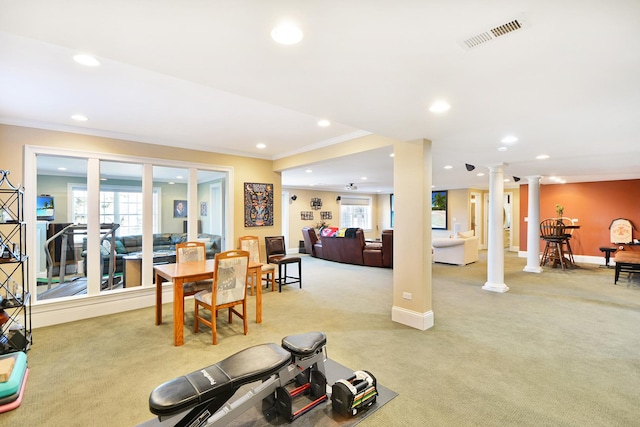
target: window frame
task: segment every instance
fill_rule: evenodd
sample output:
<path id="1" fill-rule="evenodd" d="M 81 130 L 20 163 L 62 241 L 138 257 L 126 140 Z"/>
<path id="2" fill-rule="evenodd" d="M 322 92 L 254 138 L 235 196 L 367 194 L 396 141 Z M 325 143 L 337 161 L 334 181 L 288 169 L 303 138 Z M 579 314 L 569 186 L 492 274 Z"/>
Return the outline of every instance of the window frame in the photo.
<path id="1" fill-rule="evenodd" d="M 371 231 L 373 222 L 373 197 L 362 195 L 352 196 L 354 195 L 341 196 L 340 207 L 340 227 L 344 228 L 349 227 L 361 228 L 364 231 Z M 357 207 L 359 206 L 365 208 L 364 216 L 365 214 L 364 224 L 361 224 L 353 220 L 354 212 L 347 214 L 343 211 L 347 208 Z M 351 200 L 355 201 L 357 200 L 366 201 L 366 203 L 350 203 Z M 348 224 L 344 221 L 345 215 L 351 218 Z"/>

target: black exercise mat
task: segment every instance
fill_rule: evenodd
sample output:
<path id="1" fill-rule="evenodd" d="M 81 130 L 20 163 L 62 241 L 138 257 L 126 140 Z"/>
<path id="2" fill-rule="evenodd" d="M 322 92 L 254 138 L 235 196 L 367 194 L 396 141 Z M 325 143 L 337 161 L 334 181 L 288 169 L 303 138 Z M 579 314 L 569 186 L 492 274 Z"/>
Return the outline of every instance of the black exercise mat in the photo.
<path id="1" fill-rule="evenodd" d="M 261 411 L 262 410 L 260 402 L 233 421 L 228 425 L 234 427 L 261 427 L 290 425 L 296 427 L 329 427 L 333 426 L 348 427 L 355 425 L 398 395 L 396 393 L 377 382 L 378 395 L 374 404 L 367 409 L 360 411 L 355 417 L 345 417 L 333 412 L 330 399 L 314 408 L 291 423 L 281 415 L 270 421 L 266 420 Z M 325 364 L 328 385 L 334 384 L 336 380 L 347 378 L 353 375 L 354 370 L 346 367 L 328 358 Z M 139 425 L 139 427 L 171 427 L 181 418 L 177 416 L 161 423 L 155 418 Z M 259 382 L 242 386 L 231 400 L 237 399 L 243 396 Z M 306 396 L 297 397 L 301 402 L 299 406 L 294 400 L 294 409 L 309 402 Z M 363 366 L 360 370 L 367 370 Z M 370 373 L 375 377 L 375 372 Z"/>

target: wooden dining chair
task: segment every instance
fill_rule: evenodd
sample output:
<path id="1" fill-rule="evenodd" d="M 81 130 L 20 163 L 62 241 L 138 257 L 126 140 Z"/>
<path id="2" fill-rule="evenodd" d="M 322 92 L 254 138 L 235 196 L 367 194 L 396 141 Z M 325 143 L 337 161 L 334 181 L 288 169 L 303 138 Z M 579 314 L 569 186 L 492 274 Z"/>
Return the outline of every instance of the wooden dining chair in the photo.
<path id="1" fill-rule="evenodd" d="M 218 310 L 228 308 L 228 322 L 231 323 L 234 314 L 243 320 L 244 334 L 247 335 L 248 329 L 246 304 L 249 251 L 231 250 L 216 254 L 214 263 L 213 284 L 212 289 L 198 292 L 194 298 L 195 303 L 194 314 L 195 318 L 194 327 L 194 333 L 199 332 L 199 324 L 203 323 L 211 328 L 213 345 L 217 345 L 217 336 L 216 319 Z M 210 314 L 209 318 L 201 316 L 200 308 L 208 310 Z M 242 305 L 242 312 L 235 309 L 238 305 Z"/>
<path id="2" fill-rule="evenodd" d="M 204 242 L 190 241 L 188 242 L 183 242 L 176 244 L 176 263 L 202 261 L 203 263 L 206 259 L 206 252 Z M 212 285 L 212 280 L 201 280 L 196 282 L 186 282 L 183 286 L 184 297 L 195 295 L 197 292 L 210 289 Z M 183 309 L 184 307 L 184 299 L 183 301 Z"/>
<path id="3" fill-rule="evenodd" d="M 275 291 L 275 264 L 262 263 L 260 253 L 259 238 L 256 236 L 241 236 L 239 239 L 239 249 L 249 252 L 249 256 L 250 262 L 262 264 L 262 277 L 259 285 L 261 285 L 263 280 L 264 280 L 268 286 L 270 283 L 272 291 Z M 250 293 L 253 297 L 256 284 L 253 280 L 251 282 Z"/>

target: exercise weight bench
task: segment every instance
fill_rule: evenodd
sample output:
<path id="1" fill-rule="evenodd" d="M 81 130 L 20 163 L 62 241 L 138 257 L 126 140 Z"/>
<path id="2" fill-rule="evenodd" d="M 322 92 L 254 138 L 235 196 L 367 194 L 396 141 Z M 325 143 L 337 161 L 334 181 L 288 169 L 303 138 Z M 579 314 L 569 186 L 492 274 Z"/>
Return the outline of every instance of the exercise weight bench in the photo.
<path id="1" fill-rule="evenodd" d="M 159 418 L 157 426 L 225 426 L 251 408 L 261 403 L 263 413 L 268 420 L 278 414 L 283 415 L 291 421 L 328 399 L 327 393 L 325 365 L 326 357 L 326 335 L 321 332 L 311 332 L 303 334 L 288 336 L 283 339 L 281 346 L 272 343 L 258 345 L 242 350 L 215 364 L 164 383 L 155 388 L 149 396 L 149 410 Z M 292 412 L 291 399 L 309 388 L 315 400 L 296 412 Z M 245 394 L 232 402 L 227 401 L 243 386 L 257 381 L 262 381 Z M 303 381 L 307 382 L 290 393 L 284 387 L 295 381 Z"/>

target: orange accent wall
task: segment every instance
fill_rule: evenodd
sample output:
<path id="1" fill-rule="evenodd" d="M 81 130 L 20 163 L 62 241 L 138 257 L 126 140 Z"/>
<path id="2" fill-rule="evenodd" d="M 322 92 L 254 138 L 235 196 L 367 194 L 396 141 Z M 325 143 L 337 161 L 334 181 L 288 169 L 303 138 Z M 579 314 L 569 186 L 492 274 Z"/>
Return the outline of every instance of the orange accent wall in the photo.
<path id="1" fill-rule="evenodd" d="M 598 247 L 610 245 L 609 227 L 612 221 L 617 218 L 627 218 L 634 224 L 633 238 L 640 239 L 640 180 L 625 180 L 621 181 L 586 182 L 587 183 L 540 185 L 540 220 L 556 217 L 555 204 L 561 204 L 564 208 L 563 216 L 578 219 L 579 230 L 575 230 L 571 240 L 571 245 L 574 255 L 597 256 L 604 255 Z M 528 209 L 528 185 L 520 185 L 520 251 L 527 251 L 527 225 L 524 219 L 527 215 Z M 626 250 L 640 251 L 640 246 L 632 245 L 627 245 Z"/>

